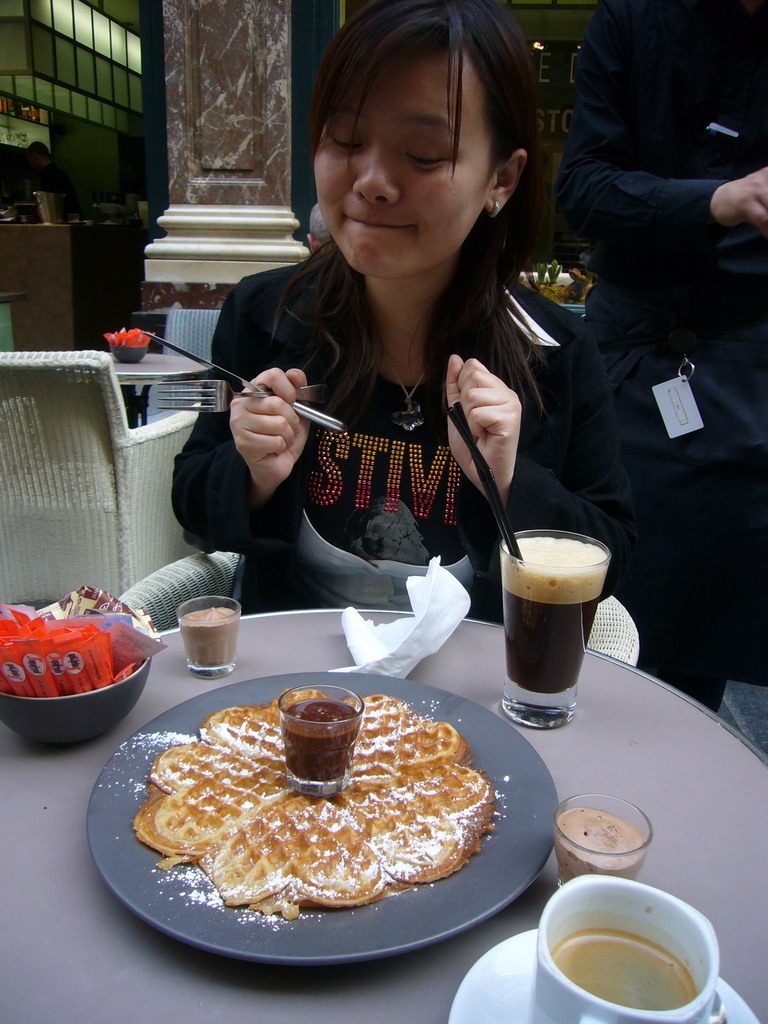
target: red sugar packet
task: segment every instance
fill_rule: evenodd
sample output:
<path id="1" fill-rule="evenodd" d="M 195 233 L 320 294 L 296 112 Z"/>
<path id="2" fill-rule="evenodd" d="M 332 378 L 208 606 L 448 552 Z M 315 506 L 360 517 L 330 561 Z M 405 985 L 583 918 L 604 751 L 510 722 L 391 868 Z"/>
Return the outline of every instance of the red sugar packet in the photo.
<path id="1" fill-rule="evenodd" d="M 84 586 L 37 613 L 24 606 L 0 605 L 0 691 L 26 697 L 60 696 L 81 693 L 106 686 L 125 678 L 138 668 L 139 664 L 165 648 L 146 612 L 134 610 L 98 588 Z"/>
<path id="2" fill-rule="evenodd" d="M 47 644 L 38 637 L 18 637 L 14 642 L 15 650 L 34 695 L 43 697 L 50 696 L 60 696 L 61 692 L 55 675 L 46 657 Z"/>

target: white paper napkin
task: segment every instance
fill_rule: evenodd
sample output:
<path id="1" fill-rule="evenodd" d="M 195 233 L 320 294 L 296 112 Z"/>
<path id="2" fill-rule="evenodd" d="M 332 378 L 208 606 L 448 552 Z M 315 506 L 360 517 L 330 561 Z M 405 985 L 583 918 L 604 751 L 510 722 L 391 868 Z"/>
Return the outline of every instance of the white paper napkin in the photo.
<path id="1" fill-rule="evenodd" d="M 426 576 L 409 576 L 406 585 L 414 615 L 387 623 L 377 624 L 363 618 L 352 606 L 342 612 L 342 625 L 355 666 L 341 668 L 334 671 L 381 674 L 405 679 L 411 669 L 426 656 L 438 650 L 468 612 L 471 600 L 466 590 L 452 574 L 442 567 L 439 556 L 430 560 Z"/>

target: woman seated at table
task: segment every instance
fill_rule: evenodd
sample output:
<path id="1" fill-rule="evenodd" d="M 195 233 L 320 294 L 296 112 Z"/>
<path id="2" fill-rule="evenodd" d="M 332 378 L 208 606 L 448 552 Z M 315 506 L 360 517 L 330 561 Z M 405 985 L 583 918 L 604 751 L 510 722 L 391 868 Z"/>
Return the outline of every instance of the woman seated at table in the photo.
<path id="1" fill-rule="evenodd" d="M 224 304 L 213 343 L 213 360 L 274 391 L 273 398 L 234 400 L 229 413 L 202 414 L 175 467 L 173 494 L 176 516 L 210 548 L 245 553 L 242 599 L 246 612 L 322 606 L 410 608 L 404 582 L 435 556 L 469 588 L 474 617 L 500 621 L 499 534 L 471 456 L 445 412 L 460 401 L 474 437 L 495 476 L 514 529 L 562 528 L 602 540 L 613 552 L 605 593 L 611 593 L 624 569 L 634 535 L 628 486 L 622 468 L 603 363 L 581 320 L 516 283 L 531 259 L 543 205 L 533 78 L 527 44 L 511 14 L 495 0 L 374 0 L 349 19 L 333 39 L 318 70 L 311 113 L 311 140 L 319 205 L 333 239 L 301 265 L 250 276 L 235 286 Z M 327 381 L 328 410 L 350 425 L 346 435 L 313 427 L 292 409 L 298 386 Z"/>

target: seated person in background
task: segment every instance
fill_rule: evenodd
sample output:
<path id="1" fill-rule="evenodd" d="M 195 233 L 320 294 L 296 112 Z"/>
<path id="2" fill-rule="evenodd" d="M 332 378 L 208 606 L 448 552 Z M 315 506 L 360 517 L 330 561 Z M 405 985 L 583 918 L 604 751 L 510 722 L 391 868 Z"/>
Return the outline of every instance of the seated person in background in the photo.
<path id="1" fill-rule="evenodd" d="M 446 416 L 447 408 L 460 401 L 476 441 L 493 471 L 515 529 L 562 528 L 597 537 L 613 552 L 605 593 L 610 593 L 623 572 L 634 537 L 628 486 L 620 461 L 611 398 L 600 356 L 582 320 L 516 283 L 530 260 L 543 204 L 533 79 L 526 41 L 512 15 L 494 0 L 374 0 L 349 19 L 333 39 L 319 68 L 312 105 L 311 141 L 318 198 L 332 240 L 300 265 L 248 277 L 234 287 L 223 307 L 212 348 L 215 361 L 274 391 L 272 398 L 235 398 L 228 413 L 201 415 L 174 469 L 173 502 L 179 520 L 210 546 L 246 554 L 241 598 L 246 611 L 325 606 L 410 608 L 404 581 L 437 556 L 469 589 L 474 617 L 500 621 L 499 535 L 470 454 Z M 308 382 L 328 381 L 330 411 L 350 425 L 346 435 L 317 430 L 293 411 L 296 389 Z"/>
<path id="2" fill-rule="evenodd" d="M 318 204 L 316 203 L 312 208 L 310 215 L 310 220 L 309 224 L 310 230 L 307 236 L 310 251 L 313 253 L 331 239 Z"/>
<path id="3" fill-rule="evenodd" d="M 64 211 L 65 217 L 70 214 L 76 214 L 81 218 L 81 208 L 73 185 L 68 175 L 54 163 L 47 146 L 43 142 L 35 141 L 29 145 L 26 151 L 27 160 L 31 167 L 37 172 L 40 182 L 40 190 L 44 192 L 64 194 Z"/>

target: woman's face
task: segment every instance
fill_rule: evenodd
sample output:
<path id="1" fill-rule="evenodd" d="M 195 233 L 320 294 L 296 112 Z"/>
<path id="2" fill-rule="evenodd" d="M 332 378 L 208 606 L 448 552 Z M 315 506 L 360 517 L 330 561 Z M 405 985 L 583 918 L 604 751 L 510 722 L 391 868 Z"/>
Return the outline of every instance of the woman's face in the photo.
<path id="1" fill-rule="evenodd" d="M 518 150 L 502 169 L 493 165 L 491 133 L 485 111 L 483 87 L 472 65 L 464 59 L 460 142 L 455 165 L 447 99 L 448 62 L 446 55 L 429 55 L 403 59 L 379 75 L 356 121 L 357 99 L 351 95 L 329 124 L 314 161 L 319 205 L 331 234 L 350 265 L 366 277 L 443 288 L 451 279 L 461 246 L 483 209 L 490 211 L 495 200 L 502 206 L 513 192 L 525 162 L 525 151 Z"/>

